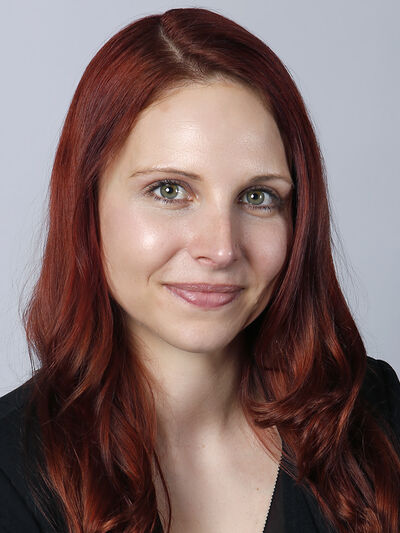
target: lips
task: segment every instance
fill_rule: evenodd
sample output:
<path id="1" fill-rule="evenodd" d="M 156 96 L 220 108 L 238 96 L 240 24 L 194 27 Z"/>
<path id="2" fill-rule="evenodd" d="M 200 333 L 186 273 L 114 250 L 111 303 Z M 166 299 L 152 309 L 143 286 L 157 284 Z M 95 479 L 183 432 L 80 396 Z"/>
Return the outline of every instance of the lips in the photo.
<path id="1" fill-rule="evenodd" d="M 177 283 L 169 284 L 168 282 L 167 286 L 171 287 L 175 287 L 182 290 L 198 292 L 226 293 L 230 293 L 235 292 L 242 289 L 243 287 L 238 285 L 228 284 L 218 284 L 196 283 Z"/>
<path id="2" fill-rule="evenodd" d="M 228 304 L 237 298 L 243 288 L 236 285 L 225 285 L 195 284 L 180 283 L 182 284 L 166 284 L 166 287 L 171 293 L 190 304 L 204 308 L 216 308 Z"/>

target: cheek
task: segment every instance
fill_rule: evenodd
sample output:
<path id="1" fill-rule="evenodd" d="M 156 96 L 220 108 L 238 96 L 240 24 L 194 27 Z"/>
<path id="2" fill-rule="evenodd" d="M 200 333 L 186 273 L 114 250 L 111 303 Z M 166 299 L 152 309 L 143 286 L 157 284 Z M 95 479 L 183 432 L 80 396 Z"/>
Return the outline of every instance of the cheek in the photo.
<path id="1" fill-rule="evenodd" d="M 106 268 L 109 284 L 114 287 L 135 280 L 143 281 L 151 276 L 172 254 L 177 245 L 176 241 L 179 235 L 179 231 L 174 231 L 170 224 L 166 224 L 147 209 L 123 207 L 120 202 L 117 207 L 110 204 L 103 206 L 100 216 L 101 236 Z"/>
<path id="2" fill-rule="evenodd" d="M 247 249 L 255 273 L 261 285 L 269 284 L 277 277 L 281 270 L 285 261 L 287 253 L 289 234 L 289 229 L 287 223 L 282 219 L 277 219 L 266 224 L 254 231 L 249 233 L 247 237 Z"/>
<path id="3" fill-rule="evenodd" d="M 265 308 L 269 301 L 279 275 L 286 259 L 290 232 L 289 225 L 282 219 L 273 221 L 268 224 L 253 231 L 248 235 L 247 244 L 247 253 L 252 266 L 252 273 L 255 278 L 252 285 L 253 289 L 251 297 L 252 303 L 251 310 L 242 328 L 244 328 L 256 319 Z"/>

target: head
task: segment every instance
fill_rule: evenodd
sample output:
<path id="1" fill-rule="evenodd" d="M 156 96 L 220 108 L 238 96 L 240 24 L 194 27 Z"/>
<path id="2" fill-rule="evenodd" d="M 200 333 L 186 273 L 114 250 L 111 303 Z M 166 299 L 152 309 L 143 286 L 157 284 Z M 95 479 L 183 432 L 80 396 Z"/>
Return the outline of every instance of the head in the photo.
<path id="1" fill-rule="evenodd" d="M 230 20 L 228 31 L 224 17 L 202 9 L 172 9 L 160 16 L 148 16 L 124 28 L 107 42 L 89 64 L 78 86 L 63 129 L 52 175 L 49 241 L 59 250 L 71 251 L 56 258 L 64 272 L 70 272 L 70 290 L 64 292 L 66 309 L 82 316 L 91 307 L 95 322 L 128 319 L 124 323 L 133 333 L 151 329 L 168 342 L 179 342 L 186 350 L 212 350 L 227 344 L 258 317 L 262 320 L 274 302 L 278 311 L 271 314 L 270 332 L 276 319 L 281 327 L 299 294 L 298 286 L 309 281 L 309 274 L 323 260 L 329 235 L 326 198 L 319 149 L 301 97 L 284 65 L 264 43 Z M 211 312 L 186 306 L 166 289 L 165 284 L 183 281 L 238 284 L 243 289 L 236 300 Z M 153 166 L 175 167 L 199 175 L 199 180 L 185 178 L 186 190 L 177 189 L 190 203 L 167 205 L 143 195 L 145 186 L 165 177 L 165 173 L 130 176 L 136 171 Z M 281 197 L 282 204 L 267 213 L 244 204 L 277 203 L 275 195 Z M 253 196 L 247 192 L 255 176 L 273 174 L 282 178 L 258 179 Z M 102 344 L 112 345 L 111 329 L 101 329 Z M 214 27 L 212 33 L 194 22 L 197 15 Z M 208 341 L 201 338 L 205 327 L 212 327 Z M 187 327 L 176 337 L 181 319 Z M 183 177 L 168 173 L 168 179 Z M 308 248 L 316 253 L 307 257 Z"/>

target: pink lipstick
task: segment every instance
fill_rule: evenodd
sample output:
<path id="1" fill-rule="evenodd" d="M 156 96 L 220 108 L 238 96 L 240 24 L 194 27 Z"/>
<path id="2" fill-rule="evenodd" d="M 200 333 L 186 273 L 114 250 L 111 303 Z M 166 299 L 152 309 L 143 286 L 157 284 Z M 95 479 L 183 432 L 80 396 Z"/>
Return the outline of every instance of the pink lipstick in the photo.
<path id="1" fill-rule="evenodd" d="M 231 302 L 237 298 L 243 288 L 236 285 L 221 285 L 199 284 L 191 284 L 167 284 L 166 286 L 168 290 L 176 296 L 195 306 L 203 308 L 218 308 Z"/>

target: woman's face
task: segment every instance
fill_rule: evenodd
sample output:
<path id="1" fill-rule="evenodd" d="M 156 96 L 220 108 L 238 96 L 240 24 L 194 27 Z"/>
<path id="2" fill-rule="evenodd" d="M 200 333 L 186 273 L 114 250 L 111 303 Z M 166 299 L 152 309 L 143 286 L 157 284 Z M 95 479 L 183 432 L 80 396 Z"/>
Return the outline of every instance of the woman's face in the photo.
<path id="1" fill-rule="evenodd" d="M 112 295 L 126 312 L 131 332 L 155 349 L 170 348 L 199 353 L 223 349 L 265 309 L 285 259 L 292 231 L 290 202 L 292 183 L 279 131 L 271 115 L 250 89 L 235 83 L 217 81 L 206 86 L 194 84 L 184 88 L 177 88 L 142 112 L 122 150 L 101 178 L 99 186 L 99 213 L 105 272 Z M 188 302 L 167 287 L 178 283 L 234 284 L 242 288 L 228 304 L 211 307 L 225 296 L 185 293 L 198 304 Z"/>

